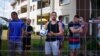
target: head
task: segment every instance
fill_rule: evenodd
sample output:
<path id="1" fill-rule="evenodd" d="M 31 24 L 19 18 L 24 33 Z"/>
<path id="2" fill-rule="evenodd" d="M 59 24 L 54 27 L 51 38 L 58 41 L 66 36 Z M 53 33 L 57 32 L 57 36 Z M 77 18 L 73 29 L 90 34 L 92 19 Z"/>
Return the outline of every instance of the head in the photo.
<path id="1" fill-rule="evenodd" d="M 18 19 L 18 14 L 16 12 L 12 12 L 11 14 L 11 18 L 14 19 Z"/>
<path id="2" fill-rule="evenodd" d="M 31 24 L 31 20 L 29 19 L 28 18 L 26 22 L 29 26 Z"/>
<path id="3" fill-rule="evenodd" d="M 52 12 L 51 14 L 51 18 L 54 22 L 56 20 L 57 14 L 56 12 Z"/>
<path id="4" fill-rule="evenodd" d="M 63 19 L 63 16 L 59 16 L 58 20 L 59 18 L 59 22 L 60 20 L 62 23 Z"/>
<path id="5" fill-rule="evenodd" d="M 79 22 L 79 16 L 77 15 L 74 16 L 74 21 L 75 23 Z"/>
<path id="6" fill-rule="evenodd" d="M 80 22 L 84 22 L 84 21 L 83 17 L 80 17 L 79 21 L 80 19 Z"/>

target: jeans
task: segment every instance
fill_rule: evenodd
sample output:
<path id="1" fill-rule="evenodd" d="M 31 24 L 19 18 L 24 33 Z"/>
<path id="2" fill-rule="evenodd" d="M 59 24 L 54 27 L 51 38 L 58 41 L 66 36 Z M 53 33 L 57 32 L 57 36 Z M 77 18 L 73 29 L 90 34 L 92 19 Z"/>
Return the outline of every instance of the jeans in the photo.
<path id="1" fill-rule="evenodd" d="M 17 42 L 13 41 L 9 41 L 9 46 L 8 44 L 9 50 L 9 56 L 14 56 L 18 53 L 20 56 L 22 53 L 22 42 L 20 41 Z"/>

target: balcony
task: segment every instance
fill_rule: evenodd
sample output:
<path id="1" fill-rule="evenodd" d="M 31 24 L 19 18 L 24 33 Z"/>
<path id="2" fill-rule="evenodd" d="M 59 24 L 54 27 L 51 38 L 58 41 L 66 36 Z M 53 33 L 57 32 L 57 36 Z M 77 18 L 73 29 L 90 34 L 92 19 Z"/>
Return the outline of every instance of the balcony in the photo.
<path id="1" fill-rule="evenodd" d="M 21 0 L 21 4 L 22 3 L 25 1 L 28 1 L 26 0 Z"/>
<path id="2" fill-rule="evenodd" d="M 50 0 L 43 0 L 42 3 L 42 8 L 44 8 L 50 6 Z M 41 1 L 38 1 L 38 5 L 37 9 L 40 9 L 41 8 L 40 4 L 41 6 Z"/>
<path id="3" fill-rule="evenodd" d="M 21 13 L 26 13 L 27 11 L 27 5 L 25 5 L 21 7 Z"/>

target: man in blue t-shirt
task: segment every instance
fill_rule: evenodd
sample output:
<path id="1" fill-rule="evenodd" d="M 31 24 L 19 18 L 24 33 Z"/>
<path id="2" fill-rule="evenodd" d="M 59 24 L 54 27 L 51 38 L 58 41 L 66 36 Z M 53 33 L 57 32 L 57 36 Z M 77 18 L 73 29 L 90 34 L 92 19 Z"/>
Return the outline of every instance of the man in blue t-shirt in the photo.
<path id="1" fill-rule="evenodd" d="M 12 19 L 9 23 L 8 30 L 8 44 L 9 42 L 8 46 L 10 51 L 9 50 L 9 55 L 11 56 L 15 56 L 16 55 L 16 51 L 20 53 L 17 53 L 21 55 L 22 53 L 22 42 L 21 41 L 23 40 L 21 40 L 23 36 L 24 30 L 24 22 L 18 18 L 18 16 L 16 12 L 12 12 L 11 15 Z"/>

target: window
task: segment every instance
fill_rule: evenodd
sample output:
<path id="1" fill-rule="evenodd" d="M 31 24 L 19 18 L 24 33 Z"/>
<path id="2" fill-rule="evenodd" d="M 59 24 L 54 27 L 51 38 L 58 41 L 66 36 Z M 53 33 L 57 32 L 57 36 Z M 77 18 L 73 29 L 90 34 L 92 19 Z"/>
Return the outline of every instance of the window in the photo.
<path id="1" fill-rule="evenodd" d="M 34 26 L 34 23 L 35 19 L 34 18 L 32 23 Z"/>
<path id="2" fill-rule="evenodd" d="M 21 8 L 21 13 L 23 13 L 27 12 L 27 5 L 23 6 Z"/>
<path id="3" fill-rule="evenodd" d="M 32 6 L 30 6 L 30 13 L 32 10 Z"/>
<path id="4" fill-rule="evenodd" d="M 42 3 L 42 8 L 50 6 L 50 0 L 43 0 Z M 36 8 L 40 9 L 41 7 L 41 1 L 38 1 L 38 7 Z"/>
<path id="5" fill-rule="evenodd" d="M 39 1 L 41 0 L 32 0 L 32 2 Z"/>
<path id="6" fill-rule="evenodd" d="M 70 3 L 70 0 L 59 0 L 60 5 L 65 5 Z"/>
<path id="7" fill-rule="evenodd" d="M 18 6 L 20 3 L 20 1 L 18 0 Z"/>
<path id="8" fill-rule="evenodd" d="M 63 19 L 63 22 L 65 25 L 68 24 L 69 20 L 69 15 L 61 15 Z"/>
<path id="9" fill-rule="evenodd" d="M 35 9 L 35 5 L 33 5 L 33 12 Z"/>
<path id="10" fill-rule="evenodd" d="M 41 16 L 39 16 L 41 15 L 37 16 L 37 25 L 41 25 L 41 22 L 43 25 L 46 24 L 50 17 L 48 13 L 46 14 L 44 15 L 46 16 L 42 16 L 42 22 L 41 21 Z"/>
<path id="11" fill-rule="evenodd" d="M 21 3 L 25 1 L 27 0 L 21 0 Z"/>

